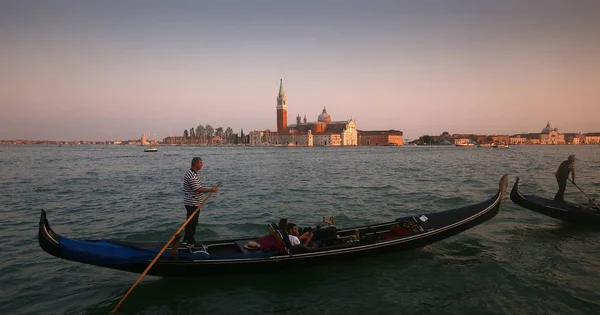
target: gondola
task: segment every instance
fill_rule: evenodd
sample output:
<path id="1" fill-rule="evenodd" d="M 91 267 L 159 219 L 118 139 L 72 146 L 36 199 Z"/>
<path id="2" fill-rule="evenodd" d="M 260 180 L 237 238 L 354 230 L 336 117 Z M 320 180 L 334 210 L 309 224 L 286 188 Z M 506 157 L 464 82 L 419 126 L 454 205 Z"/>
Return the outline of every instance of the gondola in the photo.
<path id="1" fill-rule="evenodd" d="M 577 204 L 569 202 L 562 203 L 534 195 L 523 195 L 518 189 L 519 178 L 517 177 L 510 194 L 510 199 L 515 203 L 525 208 L 547 216 L 567 222 L 586 224 L 600 224 L 600 213 L 596 207 L 585 204 Z"/>
<path id="2" fill-rule="evenodd" d="M 273 223 L 268 224 L 269 233 L 264 236 L 229 240 L 203 241 L 200 246 L 192 248 L 171 244 L 152 267 L 148 274 L 164 277 L 194 276 L 223 273 L 248 273 L 265 272 L 290 268 L 299 268 L 325 262 L 345 262 L 350 258 L 360 256 L 370 256 L 377 253 L 413 249 L 443 240 L 492 219 L 498 212 L 507 189 L 507 174 L 500 179 L 498 192 L 495 196 L 481 203 L 445 211 L 424 213 L 400 218 L 394 221 L 351 228 L 338 228 L 333 224 L 326 224 L 313 228 L 313 238 L 308 247 L 299 245 L 289 247 L 288 236 Z M 42 209 L 39 225 L 39 243 L 42 249 L 51 255 L 68 260 L 141 274 L 166 242 L 136 242 L 104 239 L 94 240 L 80 240 L 70 239 L 59 235 L 52 230 L 48 222 L 46 211 Z M 258 249 L 252 249 L 247 245 L 256 242 L 264 246 Z M 268 239 L 275 240 L 274 246 L 269 247 L 263 243 Z"/>

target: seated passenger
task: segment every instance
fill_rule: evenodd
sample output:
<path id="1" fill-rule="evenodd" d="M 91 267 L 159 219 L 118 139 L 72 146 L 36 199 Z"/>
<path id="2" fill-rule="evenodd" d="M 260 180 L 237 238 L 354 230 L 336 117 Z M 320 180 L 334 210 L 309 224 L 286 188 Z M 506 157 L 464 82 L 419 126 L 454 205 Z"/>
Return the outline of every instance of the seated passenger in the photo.
<path id="1" fill-rule="evenodd" d="M 312 231 L 306 232 L 301 235 L 299 235 L 299 231 L 297 225 L 293 223 L 288 223 L 287 228 L 288 226 L 288 235 L 292 246 L 299 245 L 301 245 L 308 246 L 313 236 L 313 232 Z"/>

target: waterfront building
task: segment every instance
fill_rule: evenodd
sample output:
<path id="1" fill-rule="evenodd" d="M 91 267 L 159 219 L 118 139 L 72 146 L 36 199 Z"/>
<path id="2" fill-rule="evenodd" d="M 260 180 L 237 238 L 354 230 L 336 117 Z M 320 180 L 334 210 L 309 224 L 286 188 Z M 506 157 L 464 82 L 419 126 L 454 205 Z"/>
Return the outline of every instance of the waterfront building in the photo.
<path id="1" fill-rule="evenodd" d="M 585 136 L 579 133 L 565 133 L 563 134 L 564 136 L 565 144 L 582 144 L 585 140 Z"/>
<path id="2" fill-rule="evenodd" d="M 565 144 L 565 135 L 558 132 L 558 128 L 551 128 L 549 121 L 546 126 L 542 130 L 540 133 L 533 133 L 519 134 L 510 136 L 510 144 L 539 144 L 548 145 Z"/>
<path id="3" fill-rule="evenodd" d="M 510 137 L 507 135 L 479 135 L 476 142 L 480 144 L 497 144 L 508 145 L 510 142 Z"/>
<path id="4" fill-rule="evenodd" d="M 542 131 L 540 135 L 540 143 L 543 144 L 565 144 L 564 135 L 559 133 L 557 128 L 551 128 L 549 122 L 548 122 L 546 126 Z"/>
<path id="5" fill-rule="evenodd" d="M 453 134 L 454 142 L 455 145 L 465 145 L 474 143 L 477 139 L 477 135 L 473 134 Z"/>
<path id="6" fill-rule="evenodd" d="M 585 138 L 584 137 L 585 144 L 600 144 L 600 133 L 588 133 L 584 134 Z"/>
<path id="7" fill-rule="evenodd" d="M 404 142 L 403 139 L 403 132 L 398 130 L 390 130 L 370 131 L 366 131 L 358 130 L 359 140 L 359 145 L 364 146 L 384 146 L 388 145 L 395 146 L 402 146 Z"/>
<path id="8" fill-rule="evenodd" d="M 509 137 L 510 141 L 509 139 L 511 145 L 517 145 L 526 144 L 527 142 L 527 138 L 522 135 L 518 134 L 520 135 L 514 135 Z"/>

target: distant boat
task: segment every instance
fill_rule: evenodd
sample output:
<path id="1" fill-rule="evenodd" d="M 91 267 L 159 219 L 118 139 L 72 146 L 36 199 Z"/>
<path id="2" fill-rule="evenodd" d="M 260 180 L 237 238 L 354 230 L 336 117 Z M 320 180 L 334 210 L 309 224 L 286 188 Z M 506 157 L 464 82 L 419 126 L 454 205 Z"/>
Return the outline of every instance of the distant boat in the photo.
<path id="1" fill-rule="evenodd" d="M 497 144 L 490 143 L 486 144 L 481 144 L 476 147 L 485 148 L 508 148 L 510 147 L 506 144 Z"/>
<path id="2" fill-rule="evenodd" d="M 455 144 L 456 147 L 475 147 L 475 144 L 473 143 L 463 143 L 459 144 Z"/>
<path id="3" fill-rule="evenodd" d="M 144 149 L 144 152 L 157 152 L 158 150 L 157 148 L 152 147 Z"/>

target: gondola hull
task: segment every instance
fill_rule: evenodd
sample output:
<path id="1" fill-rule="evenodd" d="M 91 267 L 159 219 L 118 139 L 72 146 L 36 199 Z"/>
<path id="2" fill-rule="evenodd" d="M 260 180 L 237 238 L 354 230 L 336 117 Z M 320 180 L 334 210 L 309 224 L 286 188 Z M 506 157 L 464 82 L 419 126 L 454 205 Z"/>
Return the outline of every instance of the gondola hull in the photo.
<path id="1" fill-rule="evenodd" d="M 582 224 L 600 224 L 600 213 L 595 206 L 581 205 L 568 202 L 560 203 L 553 200 L 544 198 L 534 195 L 525 195 L 520 192 L 518 186 L 519 178 L 517 177 L 510 194 L 510 199 L 515 203 L 525 208 L 544 215 L 567 222 Z"/>
<path id="2" fill-rule="evenodd" d="M 506 191 L 507 175 L 504 175 L 500 182 L 498 193 L 493 197 L 481 203 L 456 209 L 404 217 L 391 222 L 345 229 L 335 230 L 336 240 L 349 239 L 356 233 L 357 238 L 350 241 L 320 248 L 311 248 L 298 251 L 292 248 L 285 252 L 248 251 L 243 248 L 244 243 L 259 239 L 255 237 L 242 239 L 209 241 L 202 242 L 203 247 L 199 249 L 178 248 L 177 253 L 169 247 L 147 274 L 165 277 L 185 277 L 224 273 L 245 273 L 268 272 L 289 268 L 299 268 L 325 263 L 345 262 L 354 257 L 365 257 L 381 253 L 419 248 L 442 240 L 476 226 L 492 218 L 498 213 Z M 44 210 L 42 210 L 39 226 L 39 243 L 43 250 L 52 255 L 64 259 L 141 274 L 163 246 L 165 242 L 128 242 L 109 240 L 72 240 L 56 234 L 50 227 Z M 416 222 L 418 229 L 406 235 L 397 235 L 390 232 L 390 226 L 401 222 Z"/>

